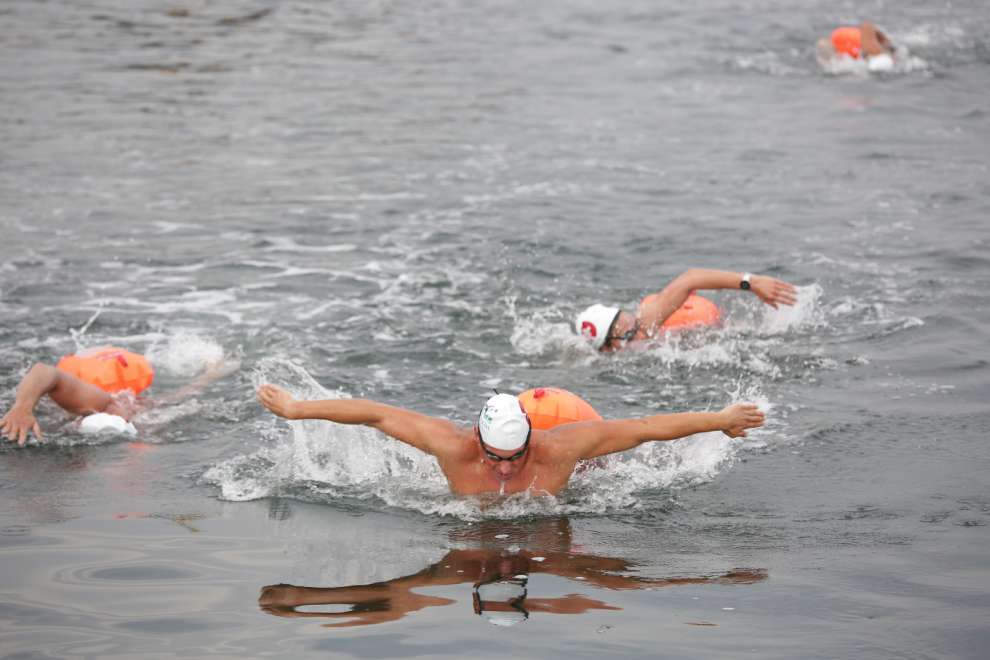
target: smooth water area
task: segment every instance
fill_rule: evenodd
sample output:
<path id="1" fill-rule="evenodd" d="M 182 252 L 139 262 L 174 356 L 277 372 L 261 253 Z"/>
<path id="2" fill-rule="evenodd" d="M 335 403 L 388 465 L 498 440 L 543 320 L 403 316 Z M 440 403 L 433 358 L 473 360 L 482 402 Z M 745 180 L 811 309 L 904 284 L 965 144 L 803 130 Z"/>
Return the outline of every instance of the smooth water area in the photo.
<path id="1" fill-rule="evenodd" d="M 158 371 L 134 440 L 86 437 L 50 402 L 38 407 L 45 440 L 0 449 L 0 657 L 533 657 L 981 658 L 990 639 L 988 331 L 990 320 L 990 110 L 990 13 L 983 2 L 925 3 L 800 2 L 602 3 L 134 2 L 8 3 L 0 11 L 0 392 L 4 412 L 29 365 L 108 343 L 149 355 Z M 275 382 L 304 397 L 368 397 L 468 424 L 489 393 L 551 384 L 577 392 L 607 418 L 718 408 L 735 401 L 757 401 L 769 414 L 766 427 L 736 441 L 717 434 L 639 448 L 577 476 L 557 498 L 516 496 L 492 504 L 451 496 L 434 460 L 366 429 L 275 420 L 253 398 L 261 382 Z M 726 323 L 613 357 L 593 354 L 570 330 L 572 316 L 594 301 L 632 306 L 691 266 L 767 273 L 800 285 L 799 305 L 776 311 L 739 292 L 714 292 Z M 836 26 L 870 18 L 913 58 L 889 74 L 816 63 L 814 43 Z M 218 359 L 234 369 L 217 382 L 189 388 Z"/>

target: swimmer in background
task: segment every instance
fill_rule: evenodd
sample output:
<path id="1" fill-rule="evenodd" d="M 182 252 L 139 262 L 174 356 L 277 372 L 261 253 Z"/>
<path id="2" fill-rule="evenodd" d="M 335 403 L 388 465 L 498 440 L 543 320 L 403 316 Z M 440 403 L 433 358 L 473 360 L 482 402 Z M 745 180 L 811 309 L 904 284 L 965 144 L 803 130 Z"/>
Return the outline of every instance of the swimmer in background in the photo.
<path id="1" fill-rule="evenodd" d="M 872 70 L 887 70 L 893 65 L 896 49 L 888 37 L 871 22 L 865 20 L 858 27 L 842 26 L 835 29 L 828 38 L 821 38 L 817 44 L 817 59 L 824 65 L 844 56 L 857 60 L 864 60 Z"/>
<path id="2" fill-rule="evenodd" d="M 153 378 L 153 371 L 145 377 L 146 384 L 137 388 L 138 392 L 127 389 L 109 392 L 65 370 L 39 362 L 33 365 L 18 385 L 15 400 L 8 412 L 0 419 L 0 435 L 23 446 L 31 433 L 38 440 L 43 439 L 43 432 L 33 412 L 41 398 L 47 395 L 53 402 L 71 414 L 86 417 L 102 413 L 111 417 L 94 418 L 94 422 L 108 430 L 137 434 L 130 422 L 142 409 L 142 402 L 136 396 L 141 390 L 150 385 Z M 220 360 L 209 365 L 205 372 L 194 381 L 159 402 L 167 404 L 175 402 L 203 389 L 210 383 L 232 372 L 239 366 L 239 362 Z"/>
<path id="3" fill-rule="evenodd" d="M 508 494 L 524 492 L 554 495 L 564 489 L 580 461 L 625 451 L 648 442 L 673 440 L 704 432 L 721 431 L 730 437 L 745 437 L 747 429 L 763 426 L 764 416 L 753 404 L 733 404 L 718 412 L 691 412 L 656 415 L 642 418 L 566 423 L 547 430 L 535 429 L 519 398 L 508 394 L 497 394 L 486 401 L 473 428 L 459 426 L 450 421 L 365 399 L 299 401 L 280 388 L 267 384 L 259 388 L 258 397 L 261 403 L 274 414 L 290 420 L 317 419 L 343 424 L 367 426 L 435 457 L 451 491 L 459 495 Z"/>
<path id="4" fill-rule="evenodd" d="M 597 350 L 603 352 L 611 352 L 625 348 L 632 343 L 654 339 L 665 331 L 664 323 L 687 302 L 696 290 L 730 289 L 748 291 L 756 295 L 766 304 L 776 309 L 780 305 L 793 305 L 797 300 L 796 288 L 787 282 L 767 276 L 707 269 L 692 268 L 684 272 L 672 281 L 661 291 L 647 295 L 640 302 L 636 314 L 601 304 L 591 305 L 576 318 L 575 330 Z M 692 299 L 711 307 L 715 321 L 718 317 L 718 311 L 714 304 L 704 298 L 696 297 Z"/>

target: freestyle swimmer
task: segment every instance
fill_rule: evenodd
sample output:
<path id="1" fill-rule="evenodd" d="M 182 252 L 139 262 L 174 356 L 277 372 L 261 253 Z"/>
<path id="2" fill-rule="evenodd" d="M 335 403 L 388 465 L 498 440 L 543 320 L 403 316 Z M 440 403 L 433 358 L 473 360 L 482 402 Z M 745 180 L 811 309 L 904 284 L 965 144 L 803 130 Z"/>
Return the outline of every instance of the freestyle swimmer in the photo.
<path id="1" fill-rule="evenodd" d="M 10 409 L 0 420 L 0 433 L 11 441 L 17 441 L 19 445 L 24 445 L 30 432 L 39 440 L 43 438 L 41 428 L 34 414 L 34 408 L 45 394 L 64 410 L 76 415 L 90 415 L 102 413 L 121 418 L 127 423 L 136 413 L 136 402 L 128 389 L 122 394 L 112 394 L 69 373 L 50 365 L 36 363 L 23 378 L 18 386 L 15 401 Z"/>
<path id="2" fill-rule="evenodd" d="M 8 412 L 0 419 L 0 435 L 23 446 L 31 433 L 37 439 L 43 439 L 42 430 L 34 414 L 38 402 L 46 395 L 56 404 L 71 414 L 84 416 L 80 430 L 91 432 L 109 431 L 136 434 L 136 430 L 129 422 L 142 410 L 142 403 L 135 395 L 152 382 L 153 372 L 135 390 L 126 388 L 116 389 L 114 384 L 101 379 L 95 372 L 80 371 L 81 377 L 67 370 L 38 362 L 33 365 L 18 385 L 15 400 Z M 211 364 L 196 380 L 164 399 L 163 403 L 174 402 L 202 389 L 211 382 L 228 374 L 239 366 L 239 362 L 222 360 Z M 119 353 L 143 360 L 145 358 L 115 349 L 101 351 L 116 360 Z M 64 358 L 60 365 L 68 363 Z"/>
<path id="3" fill-rule="evenodd" d="M 714 289 L 732 289 L 750 291 L 766 304 L 776 309 L 780 305 L 794 305 L 797 299 L 795 286 L 781 280 L 767 276 L 707 269 L 692 268 L 684 272 L 672 281 L 661 291 L 647 295 L 640 302 L 636 314 L 601 304 L 592 305 L 582 312 L 575 321 L 575 330 L 597 350 L 603 352 L 610 352 L 624 348 L 631 343 L 655 338 L 665 330 L 664 323 L 679 311 L 695 290 Z M 710 301 L 699 299 L 715 309 L 716 318 L 717 310 Z"/>
<path id="4" fill-rule="evenodd" d="M 858 27 L 852 26 L 842 26 L 835 29 L 828 38 L 823 38 L 818 41 L 817 48 L 819 60 L 827 61 L 836 57 L 845 56 L 855 59 L 861 59 L 870 62 L 874 60 L 881 65 L 888 62 L 892 64 L 896 50 L 888 37 L 872 23 L 864 20 Z"/>
<path id="5" fill-rule="evenodd" d="M 650 441 L 668 441 L 699 433 L 720 430 L 730 437 L 745 437 L 747 429 L 763 426 L 764 416 L 753 404 L 734 404 L 718 412 L 686 412 L 631 419 L 566 423 L 547 430 L 534 429 L 518 398 L 508 394 L 497 394 L 487 400 L 479 415 L 477 424 L 470 428 L 459 426 L 450 421 L 365 399 L 317 400 L 296 400 L 288 392 L 267 383 L 258 389 L 258 399 L 268 410 L 285 419 L 319 419 L 344 424 L 368 426 L 435 457 L 452 491 L 460 495 L 479 495 L 485 493 L 509 494 L 529 491 L 535 494 L 556 494 L 566 486 L 579 461 L 624 451 Z"/>

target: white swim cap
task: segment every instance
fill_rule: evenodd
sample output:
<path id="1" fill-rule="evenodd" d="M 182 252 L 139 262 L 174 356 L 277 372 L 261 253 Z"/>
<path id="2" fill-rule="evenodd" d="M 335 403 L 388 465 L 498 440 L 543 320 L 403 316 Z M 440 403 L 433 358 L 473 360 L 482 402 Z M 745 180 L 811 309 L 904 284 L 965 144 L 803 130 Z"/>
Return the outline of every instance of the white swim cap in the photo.
<path id="1" fill-rule="evenodd" d="M 893 70 L 894 66 L 894 61 L 890 54 L 884 53 L 883 53 L 866 58 L 869 71 L 874 72 L 889 72 Z"/>
<path id="2" fill-rule="evenodd" d="M 100 434 L 122 434 L 130 436 L 137 436 L 137 429 L 129 422 L 122 417 L 105 413 L 97 413 L 86 416 L 82 419 L 79 426 L 80 432 L 87 435 Z"/>
<path id="3" fill-rule="evenodd" d="M 605 342 L 609 331 L 621 310 L 616 307 L 610 307 L 600 304 L 594 304 L 589 307 L 578 316 L 575 322 L 575 331 L 585 338 L 596 350 L 601 349 Z"/>
<path id="4" fill-rule="evenodd" d="M 479 415 L 478 425 L 482 441 L 490 447 L 500 450 L 514 450 L 522 447 L 530 433 L 530 422 L 518 398 L 508 394 L 496 394 L 487 400 Z"/>

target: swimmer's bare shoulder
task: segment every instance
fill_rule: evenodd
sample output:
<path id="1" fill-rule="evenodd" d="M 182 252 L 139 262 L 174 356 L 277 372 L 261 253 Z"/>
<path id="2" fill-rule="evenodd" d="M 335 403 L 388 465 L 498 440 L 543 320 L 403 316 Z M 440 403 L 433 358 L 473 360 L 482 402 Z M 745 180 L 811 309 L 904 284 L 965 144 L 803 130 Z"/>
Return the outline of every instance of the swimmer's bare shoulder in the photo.
<path id="1" fill-rule="evenodd" d="M 534 459 L 541 464 L 557 464 L 563 462 L 576 462 L 582 459 L 596 439 L 600 437 L 605 420 L 566 423 L 544 431 L 534 431 Z"/>

